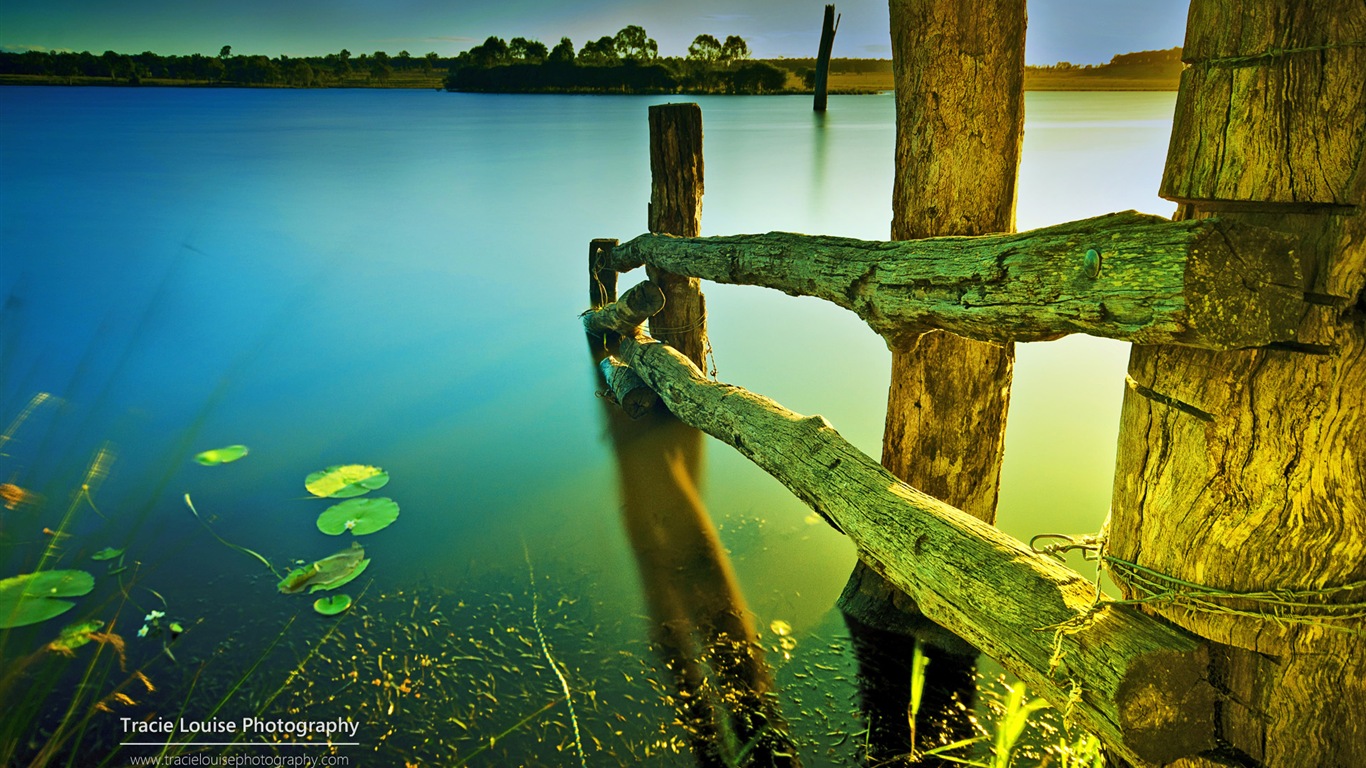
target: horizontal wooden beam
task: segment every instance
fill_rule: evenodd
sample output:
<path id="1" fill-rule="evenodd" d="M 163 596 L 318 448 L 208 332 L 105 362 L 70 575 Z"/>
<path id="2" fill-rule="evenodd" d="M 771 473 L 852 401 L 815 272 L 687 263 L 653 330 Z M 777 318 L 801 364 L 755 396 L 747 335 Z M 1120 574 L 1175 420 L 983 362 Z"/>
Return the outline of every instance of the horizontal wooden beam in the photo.
<path id="1" fill-rule="evenodd" d="M 1214 692 L 1207 679 L 1208 651 L 1201 641 L 1127 606 L 1103 601 L 1095 610 L 1096 590 L 1085 578 L 996 529 L 905 484 L 842 438 L 822 416 L 799 416 L 767 398 L 709 379 L 679 351 L 639 333 L 622 339 L 619 354 L 680 420 L 735 447 L 852 539 L 865 563 L 915 600 L 926 616 L 985 652 L 1136 765 L 1160 765 L 1213 747 Z"/>
<path id="2" fill-rule="evenodd" d="M 1292 339 L 1305 307 L 1300 271 L 1290 238 L 1269 230 L 1210 219 L 1176 222 L 1134 212 L 1123 212 L 1015 234 L 887 242 L 782 233 L 696 238 L 643 235 L 603 253 L 603 265 L 623 271 L 645 264 L 674 273 L 718 282 L 763 286 L 794 294 L 823 298 L 855 312 L 891 343 L 934 327 L 988 341 L 1037 341 L 1080 332 L 1145 344 L 1172 343 L 1218 350 L 1253 347 Z"/>

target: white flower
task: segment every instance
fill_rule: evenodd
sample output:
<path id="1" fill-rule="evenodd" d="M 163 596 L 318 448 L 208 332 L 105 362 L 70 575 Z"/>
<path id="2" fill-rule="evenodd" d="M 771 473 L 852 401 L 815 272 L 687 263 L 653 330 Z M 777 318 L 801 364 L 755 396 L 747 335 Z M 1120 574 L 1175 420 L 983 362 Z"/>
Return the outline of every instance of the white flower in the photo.
<path id="1" fill-rule="evenodd" d="M 157 610 L 152 610 L 148 615 L 144 617 L 144 622 L 153 622 L 160 618 L 165 616 L 165 613 Z"/>
<path id="2" fill-rule="evenodd" d="M 148 634 L 149 628 L 147 625 L 144 625 L 138 630 L 137 635 L 139 638 L 144 637 Z"/>
<path id="3" fill-rule="evenodd" d="M 345 523 L 345 529 L 350 530 L 354 529 L 358 521 L 353 519 L 349 520 Z"/>

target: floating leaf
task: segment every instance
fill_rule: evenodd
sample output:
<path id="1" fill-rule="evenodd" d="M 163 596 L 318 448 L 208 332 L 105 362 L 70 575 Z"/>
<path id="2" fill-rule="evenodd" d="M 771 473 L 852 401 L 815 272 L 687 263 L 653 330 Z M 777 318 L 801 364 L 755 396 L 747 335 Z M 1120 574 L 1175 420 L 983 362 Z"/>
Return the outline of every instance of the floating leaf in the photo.
<path id="1" fill-rule="evenodd" d="M 0 581 L 0 629 L 36 624 L 59 615 L 74 607 L 74 603 L 56 598 L 84 596 L 95 586 L 93 576 L 88 572 L 76 570 L 53 570 L 20 575 Z"/>
<path id="2" fill-rule="evenodd" d="M 122 555 L 126 550 L 106 547 L 90 555 L 92 560 L 101 561 L 105 561 L 114 559 Z"/>
<path id="3" fill-rule="evenodd" d="M 336 588 L 348 583 L 360 575 L 371 561 L 364 557 L 364 548 L 354 542 L 351 547 L 328 557 L 290 571 L 278 585 L 279 591 L 286 594 L 296 593 L 308 588 L 310 592 Z"/>
<path id="4" fill-rule="evenodd" d="M 346 498 L 359 496 L 382 487 L 389 482 L 389 474 L 383 470 L 373 466 L 353 464 L 354 465 L 335 465 L 308 475 L 305 480 L 305 488 L 315 496 L 325 498 Z"/>
<path id="5" fill-rule="evenodd" d="M 330 616 L 338 614 L 346 610 L 351 606 L 352 602 L 351 598 L 344 594 L 339 594 L 333 596 L 320 598 L 314 602 L 313 606 L 315 611 L 320 614 L 326 616 Z"/>
<path id="6" fill-rule="evenodd" d="M 98 620 L 92 620 L 69 625 L 61 630 L 58 637 L 49 644 L 49 649 L 65 654 L 69 654 L 78 648 L 92 641 L 92 636 L 104 627 L 105 622 Z"/>
<path id="7" fill-rule="evenodd" d="M 394 522 L 399 515 L 399 505 L 391 499 L 382 497 L 370 499 L 353 499 L 334 505 L 321 513 L 317 521 L 318 530 L 330 535 L 339 535 L 347 531 L 356 536 L 366 535 L 381 530 Z"/>
<path id="8" fill-rule="evenodd" d="M 195 460 L 202 465 L 211 466 L 233 462 L 247 455 L 249 451 L 246 445 L 233 445 L 201 452 L 195 456 Z"/>

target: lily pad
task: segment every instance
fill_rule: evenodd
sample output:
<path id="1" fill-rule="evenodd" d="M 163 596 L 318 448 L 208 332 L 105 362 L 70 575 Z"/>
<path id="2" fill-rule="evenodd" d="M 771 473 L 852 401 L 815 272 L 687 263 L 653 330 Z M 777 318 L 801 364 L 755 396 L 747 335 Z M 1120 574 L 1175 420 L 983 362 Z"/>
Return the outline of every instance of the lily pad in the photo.
<path id="1" fill-rule="evenodd" d="M 90 555 L 92 560 L 101 561 L 105 561 L 114 559 L 122 555 L 126 550 L 106 547 Z"/>
<path id="2" fill-rule="evenodd" d="M 49 644 L 49 649 L 65 654 L 69 654 L 76 649 L 87 644 L 92 641 L 92 635 L 100 631 L 106 623 L 98 619 L 69 625 L 62 629 L 58 637 Z"/>
<path id="3" fill-rule="evenodd" d="M 195 456 L 195 460 L 202 465 L 211 466 L 233 462 L 247 455 L 249 451 L 246 445 L 232 445 L 202 452 Z"/>
<path id="4" fill-rule="evenodd" d="M 320 598 L 314 602 L 313 606 L 315 611 L 320 614 L 326 616 L 330 616 L 338 614 L 346 610 L 351 606 L 352 600 L 348 595 L 342 594 L 332 596 Z"/>
<path id="5" fill-rule="evenodd" d="M 391 499 L 382 497 L 381 498 L 353 499 L 336 504 L 322 512 L 317 521 L 317 527 L 321 532 L 331 535 L 339 535 L 348 531 L 357 536 L 366 535 L 386 528 L 396 520 L 399 515 L 399 505 Z"/>
<path id="6" fill-rule="evenodd" d="M 0 629 L 31 625 L 42 622 L 59 615 L 74 607 L 74 603 L 57 598 L 84 596 L 94 588 L 94 578 L 89 572 L 76 570 L 53 570 L 25 574 L 0 580 Z"/>
<path id="7" fill-rule="evenodd" d="M 297 593 L 307 589 L 311 592 L 337 588 L 355 579 L 368 567 L 370 560 L 364 557 L 364 548 L 354 542 L 351 547 L 328 557 L 291 570 L 278 585 L 279 591 L 286 594 Z"/>
<path id="8" fill-rule="evenodd" d="M 373 466 L 353 464 L 354 465 L 335 465 L 308 475 L 305 480 L 305 488 L 314 496 L 325 498 L 347 498 L 359 496 L 382 487 L 388 483 L 390 479 L 388 473 L 381 469 Z"/>

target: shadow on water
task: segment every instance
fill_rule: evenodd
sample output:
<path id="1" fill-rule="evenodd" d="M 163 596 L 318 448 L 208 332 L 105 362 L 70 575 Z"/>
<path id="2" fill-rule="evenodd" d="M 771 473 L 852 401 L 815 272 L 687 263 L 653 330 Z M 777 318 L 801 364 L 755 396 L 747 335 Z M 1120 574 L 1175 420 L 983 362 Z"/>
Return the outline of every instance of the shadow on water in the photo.
<path id="1" fill-rule="evenodd" d="M 703 456 L 701 432 L 678 421 L 659 404 L 637 419 L 630 419 L 622 409 L 610 403 L 604 408 L 619 473 L 623 523 L 636 560 L 651 619 L 651 640 L 662 655 L 676 690 L 674 701 L 699 766 L 800 766 L 778 705 L 772 673 L 758 639 L 758 633 L 712 521 L 698 494 Z M 598 350 L 594 362 L 605 356 Z"/>

